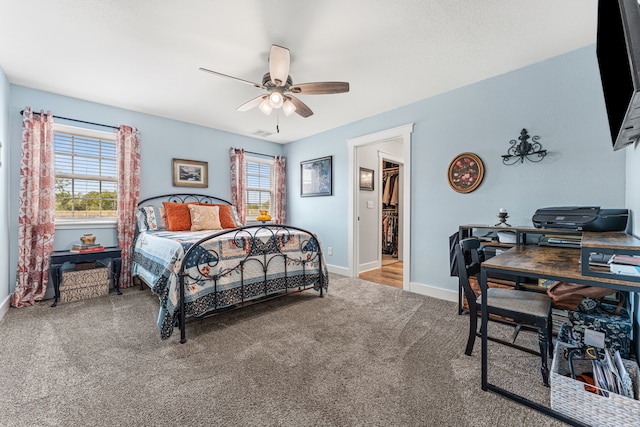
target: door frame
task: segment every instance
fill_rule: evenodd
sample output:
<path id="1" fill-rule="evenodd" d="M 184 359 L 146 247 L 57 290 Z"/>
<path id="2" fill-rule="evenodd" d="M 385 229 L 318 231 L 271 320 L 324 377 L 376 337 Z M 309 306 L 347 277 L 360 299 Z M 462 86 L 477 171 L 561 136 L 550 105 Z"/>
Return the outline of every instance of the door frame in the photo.
<path id="1" fill-rule="evenodd" d="M 402 243 L 403 255 L 403 290 L 410 291 L 411 233 L 411 223 L 410 219 L 411 205 L 411 136 L 414 124 L 410 123 L 401 126 L 350 139 L 347 140 L 349 155 L 349 180 L 348 184 L 349 194 L 348 213 L 350 220 L 348 224 L 348 252 L 350 277 L 358 277 L 358 253 L 359 231 L 356 205 L 358 194 L 358 176 L 356 148 L 365 145 L 397 139 L 402 139 L 403 145 L 404 184 L 402 189 L 403 211 L 402 215 L 403 225 Z"/>

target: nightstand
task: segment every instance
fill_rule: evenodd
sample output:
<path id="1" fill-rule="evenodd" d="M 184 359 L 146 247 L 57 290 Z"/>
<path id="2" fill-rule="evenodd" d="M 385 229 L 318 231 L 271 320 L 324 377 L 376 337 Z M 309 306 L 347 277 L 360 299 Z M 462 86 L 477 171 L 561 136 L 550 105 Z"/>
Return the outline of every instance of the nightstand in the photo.
<path id="1" fill-rule="evenodd" d="M 118 247 L 105 247 L 103 251 L 83 253 L 72 253 L 68 250 L 52 252 L 50 259 L 51 261 L 51 272 L 55 296 L 54 301 L 51 307 L 55 307 L 60 299 L 60 284 L 62 276 L 61 271 L 62 265 L 67 262 L 74 263 L 95 262 L 107 266 L 110 260 L 111 267 L 110 270 L 110 282 L 114 287 L 118 295 L 122 294 L 119 287 L 119 276 L 121 268 L 121 249 Z"/>

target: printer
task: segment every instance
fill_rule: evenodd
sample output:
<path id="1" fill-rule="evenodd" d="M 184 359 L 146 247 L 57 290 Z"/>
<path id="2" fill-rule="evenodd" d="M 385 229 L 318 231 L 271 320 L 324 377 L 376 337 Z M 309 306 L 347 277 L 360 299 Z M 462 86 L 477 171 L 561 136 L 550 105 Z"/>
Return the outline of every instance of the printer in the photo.
<path id="1" fill-rule="evenodd" d="M 612 231 L 625 231 L 629 214 L 628 209 L 601 209 L 600 207 L 592 206 L 582 207 L 570 206 L 568 207 L 551 207 L 538 209 L 533 216 L 532 220 L 535 228 L 557 228 L 584 231 L 595 231 L 599 232 Z"/>

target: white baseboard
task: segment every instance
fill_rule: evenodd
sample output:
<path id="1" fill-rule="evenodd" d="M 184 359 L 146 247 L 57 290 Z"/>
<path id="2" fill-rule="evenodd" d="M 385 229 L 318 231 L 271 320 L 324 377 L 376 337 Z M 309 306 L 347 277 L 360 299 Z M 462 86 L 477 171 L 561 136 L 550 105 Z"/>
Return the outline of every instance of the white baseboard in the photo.
<path id="1" fill-rule="evenodd" d="M 458 292 L 441 288 L 423 284 L 411 282 L 409 291 L 415 293 L 432 297 L 449 301 L 458 303 Z"/>
<path id="2" fill-rule="evenodd" d="M 381 262 L 376 260 L 368 263 L 362 264 L 358 266 L 358 272 L 361 273 L 371 270 L 381 268 Z"/>
<path id="3" fill-rule="evenodd" d="M 348 268 L 332 265 L 327 264 L 327 270 L 331 273 L 332 273 L 349 277 L 351 277 L 351 270 Z"/>
<path id="4" fill-rule="evenodd" d="M 10 301 L 12 294 L 9 294 L 2 302 L 0 305 L 0 321 L 8 311 L 10 307 Z"/>

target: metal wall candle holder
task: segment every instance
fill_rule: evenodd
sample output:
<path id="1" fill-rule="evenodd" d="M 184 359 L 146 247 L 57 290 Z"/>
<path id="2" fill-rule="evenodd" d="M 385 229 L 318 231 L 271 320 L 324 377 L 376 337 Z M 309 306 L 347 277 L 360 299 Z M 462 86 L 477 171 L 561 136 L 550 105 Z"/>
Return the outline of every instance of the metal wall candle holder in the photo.
<path id="1" fill-rule="evenodd" d="M 502 155 L 503 164 L 508 165 L 512 165 L 518 162 L 523 163 L 525 158 L 532 162 L 539 162 L 546 156 L 547 150 L 543 149 L 542 146 L 538 141 L 540 137 L 536 136 L 530 137 L 528 134 L 526 129 L 522 129 L 520 136 L 518 138 L 519 142 L 515 140 L 510 141 L 511 146 L 508 150 L 506 155 Z M 531 138 L 531 142 L 527 141 Z"/>

